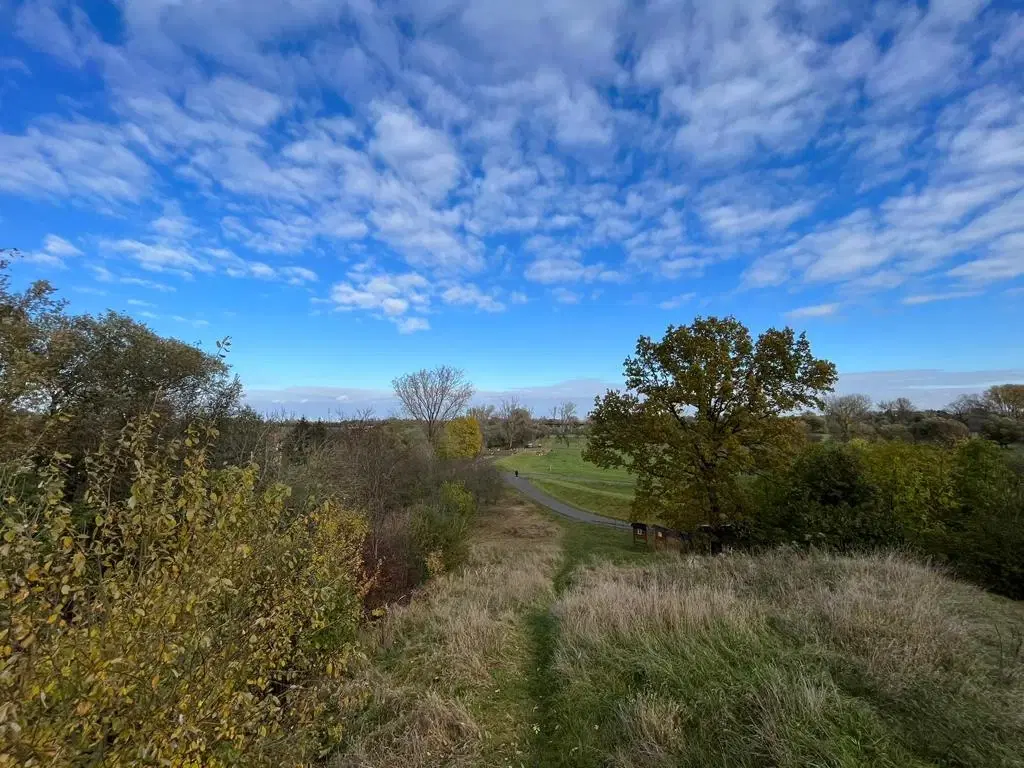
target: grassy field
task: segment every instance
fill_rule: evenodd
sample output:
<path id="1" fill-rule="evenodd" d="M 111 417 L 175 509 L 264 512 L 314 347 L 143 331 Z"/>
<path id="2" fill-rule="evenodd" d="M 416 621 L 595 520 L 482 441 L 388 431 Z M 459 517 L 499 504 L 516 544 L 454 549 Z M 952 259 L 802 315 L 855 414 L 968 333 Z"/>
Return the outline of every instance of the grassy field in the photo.
<path id="1" fill-rule="evenodd" d="M 571 505 L 613 518 L 630 520 L 635 478 L 622 469 L 605 470 L 583 461 L 581 454 L 586 442 L 578 438 L 567 444 L 549 439 L 545 440 L 540 449 L 524 451 L 499 459 L 498 464 L 509 471 L 517 470 L 539 488 L 554 497 Z"/>
<path id="2" fill-rule="evenodd" d="M 556 520 L 513 495 L 481 517 L 474 536 L 472 563 L 462 573 L 439 578 L 371 630 L 369 658 L 346 696 L 361 707 L 335 766 L 678 766 L 923 768 L 943 765 L 981 768 L 1024 767 L 1024 605 L 991 596 L 905 559 L 881 556 L 848 558 L 787 552 L 708 558 L 649 553 L 632 545 L 629 533 Z"/>

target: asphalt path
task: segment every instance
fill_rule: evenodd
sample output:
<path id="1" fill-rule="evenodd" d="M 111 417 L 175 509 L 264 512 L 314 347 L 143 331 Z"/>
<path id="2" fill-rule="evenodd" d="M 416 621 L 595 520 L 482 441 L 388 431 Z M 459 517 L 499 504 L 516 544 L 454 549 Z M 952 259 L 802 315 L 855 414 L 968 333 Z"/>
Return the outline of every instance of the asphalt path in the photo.
<path id="1" fill-rule="evenodd" d="M 591 512 L 571 506 L 545 493 L 532 484 L 525 476 L 516 477 L 513 472 L 503 472 L 502 476 L 505 482 L 535 502 L 549 509 L 559 515 L 575 521 L 629 530 L 630 524 L 624 521 L 597 515 Z"/>

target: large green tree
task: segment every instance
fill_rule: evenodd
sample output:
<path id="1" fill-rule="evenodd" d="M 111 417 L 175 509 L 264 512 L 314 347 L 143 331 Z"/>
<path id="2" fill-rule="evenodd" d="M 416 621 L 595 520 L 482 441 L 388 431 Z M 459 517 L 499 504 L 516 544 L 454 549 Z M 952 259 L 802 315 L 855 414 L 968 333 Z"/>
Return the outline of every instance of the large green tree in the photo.
<path id="1" fill-rule="evenodd" d="M 836 366 L 813 356 L 807 338 L 789 328 L 766 330 L 754 343 L 747 328 L 735 318 L 697 318 L 690 326 L 670 326 L 660 342 L 641 336 L 634 355 L 623 364 L 627 391 L 610 391 L 596 399 L 590 435 L 584 458 L 602 467 L 627 467 L 638 477 L 633 512 L 638 519 L 655 516 L 686 529 L 704 522 L 715 524 L 733 518 L 739 510 L 736 480 L 743 474 L 771 467 L 789 452 L 799 432 L 789 415 L 800 408 L 821 407 L 821 398 L 836 382 Z"/>
<path id="2" fill-rule="evenodd" d="M 162 427 L 175 429 L 187 419 L 198 417 L 214 419 L 232 411 L 240 399 L 241 387 L 220 356 L 174 339 L 160 337 L 144 325 L 114 311 L 98 316 L 65 314 L 65 305 L 54 297 L 54 288 L 40 280 L 19 293 L 11 288 L 7 261 L 0 257 L 0 456 L 16 455 L 29 448 L 47 454 L 56 451 L 77 456 L 87 453 L 141 413 L 154 412 L 160 415 Z"/>

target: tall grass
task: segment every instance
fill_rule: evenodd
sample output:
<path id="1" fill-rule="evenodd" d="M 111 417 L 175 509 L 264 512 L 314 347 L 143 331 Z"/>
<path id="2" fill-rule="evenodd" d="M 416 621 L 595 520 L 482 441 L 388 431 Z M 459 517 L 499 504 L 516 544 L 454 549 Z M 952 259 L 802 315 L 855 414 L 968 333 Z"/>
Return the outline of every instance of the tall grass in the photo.
<path id="1" fill-rule="evenodd" d="M 553 607 L 559 625 L 548 736 L 552 754 L 564 765 L 670 766 L 900 766 L 950 765 L 987 767 L 1024 765 L 1024 611 L 1020 606 L 948 579 L 933 570 L 893 556 L 846 558 L 778 552 L 774 554 L 660 562 L 640 569 L 605 565 L 582 574 Z"/>

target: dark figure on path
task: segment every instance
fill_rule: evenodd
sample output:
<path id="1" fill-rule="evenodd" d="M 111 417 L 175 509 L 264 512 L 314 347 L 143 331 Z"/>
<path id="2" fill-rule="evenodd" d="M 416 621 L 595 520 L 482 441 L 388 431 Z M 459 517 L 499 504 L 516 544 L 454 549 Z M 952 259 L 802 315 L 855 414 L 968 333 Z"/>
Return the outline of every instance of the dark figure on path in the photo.
<path id="1" fill-rule="evenodd" d="M 515 470 L 515 477 L 518 478 L 519 476 L 519 471 L 517 470 Z"/>

